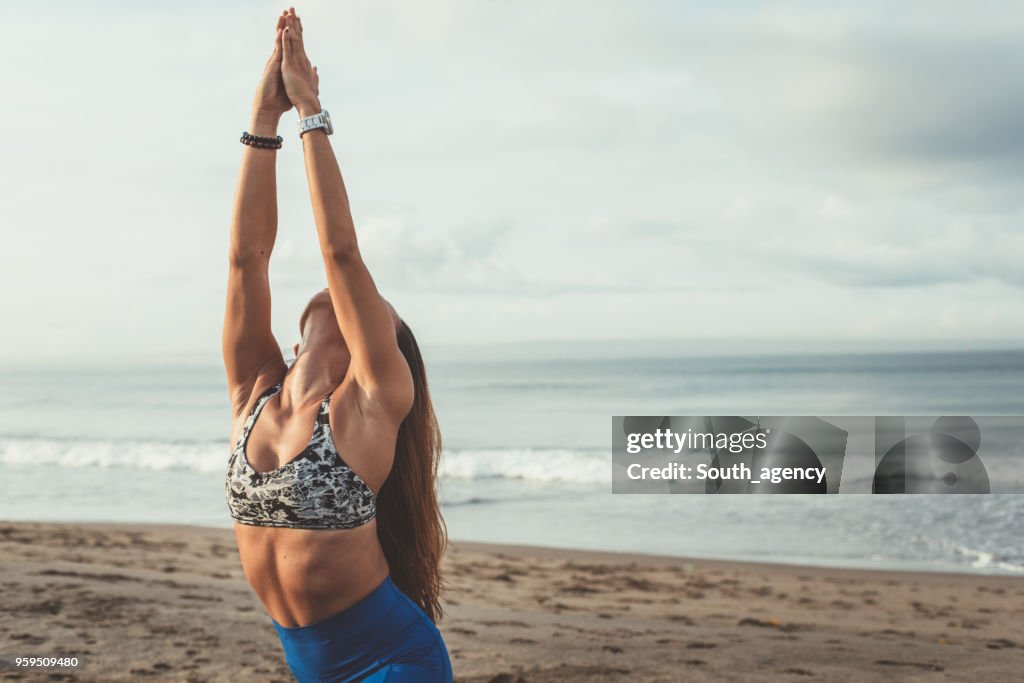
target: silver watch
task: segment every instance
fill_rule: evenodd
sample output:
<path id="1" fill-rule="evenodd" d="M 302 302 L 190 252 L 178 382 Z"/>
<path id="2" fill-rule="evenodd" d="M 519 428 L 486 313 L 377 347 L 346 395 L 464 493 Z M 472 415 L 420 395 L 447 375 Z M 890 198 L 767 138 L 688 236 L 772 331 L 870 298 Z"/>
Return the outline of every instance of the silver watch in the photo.
<path id="1" fill-rule="evenodd" d="M 324 128 L 327 135 L 333 134 L 333 129 L 328 111 L 322 110 L 314 115 L 302 118 L 298 121 L 298 128 L 300 137 L 305 133 L 318 128 Z"/>

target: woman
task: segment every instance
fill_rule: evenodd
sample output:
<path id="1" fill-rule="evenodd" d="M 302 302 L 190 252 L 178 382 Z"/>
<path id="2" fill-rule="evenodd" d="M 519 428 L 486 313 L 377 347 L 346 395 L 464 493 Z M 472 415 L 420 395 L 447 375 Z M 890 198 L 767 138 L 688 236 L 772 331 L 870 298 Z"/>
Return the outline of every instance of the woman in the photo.
<path id="1" fill-rule="evenodd" d="M 223 335 L 224 359 L 233 410 L 233 443 L 225 487 L 245 575 L 265 607 L 282 642 L 288 664 L 299 681 L 452 681 L 448 652 L 434 623 L 440 616 L 440 562 L 446 537 L 434 490 L 440 442 L 421 357 L 412 332 L 379 293 L 360 255 L 342 177 L 321 119 L 306 119 L 321 113 L 317 74 L 305 55 L 300 21 L 291 9 L 279 16 L 274 49 L 259 86 L 245 148 L 232 225 L 227 306 Z M 268 265 L 277 229 L 275 162 L 280 117 L 294 106 L 310 130 L 301 135 L 311 200 L 329 288 L 314 295 L 299 320 L 301 338 L 289 367 L 272 333 Z"/>

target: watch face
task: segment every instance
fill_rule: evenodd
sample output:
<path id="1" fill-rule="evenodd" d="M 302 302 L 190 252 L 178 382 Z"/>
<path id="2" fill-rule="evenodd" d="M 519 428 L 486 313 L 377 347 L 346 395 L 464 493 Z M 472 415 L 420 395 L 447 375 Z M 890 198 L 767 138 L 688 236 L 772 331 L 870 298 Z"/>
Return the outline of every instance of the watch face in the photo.
<path id="1" fill-rule="evenodd" d="M 326 129 L 326 133 L 329 135 L 333 133 L 333 128 L 330 116 L 327 110 L 322 110 L 322 118 Z"/>

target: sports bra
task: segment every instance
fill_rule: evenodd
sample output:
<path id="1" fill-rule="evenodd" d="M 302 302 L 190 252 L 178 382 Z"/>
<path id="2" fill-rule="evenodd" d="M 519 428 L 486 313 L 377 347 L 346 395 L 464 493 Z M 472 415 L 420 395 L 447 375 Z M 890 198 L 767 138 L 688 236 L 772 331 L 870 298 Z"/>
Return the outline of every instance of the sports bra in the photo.
<path id="1" fill-rule="evenodd" d="M 343 461 L 334 444 L 329 423 L 329 395 L 323 399 L 309 444 L 300 454 L 277 469 L 260 473 L 251 467 L 246 455 L 247 441 L 257 418 L 268 400 L 282 390 L 283 383 L 278 383 L 264 392 L 258 399 L 229 458 L 225 486 L 226 499 L 232 518 L 242 524 L 253 526 L 304 529 L 348 529 L 364 525 L 376 516 L 376 498 L 369 486 Z"/>

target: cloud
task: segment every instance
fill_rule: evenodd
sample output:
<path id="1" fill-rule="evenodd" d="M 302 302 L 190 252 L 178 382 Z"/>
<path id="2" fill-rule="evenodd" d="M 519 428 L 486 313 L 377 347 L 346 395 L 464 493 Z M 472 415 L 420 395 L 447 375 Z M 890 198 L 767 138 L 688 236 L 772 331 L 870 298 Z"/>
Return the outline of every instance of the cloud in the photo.
<path id="1" fill-rule="evenodd" d="M 893 184 L 918 185 L 972 181 L 996 182 L 1000 173 L 1020 176 L 1024 86 L 1014 65 L 1024 60 L 1021 21 L 1006 17 L 1005 6 L 988 4 L 912 3 L 897 14 L 874 2 L 843 10 L 799 3 L 786 10 L 760 10 L 740 18 L 723 11 L 680 42 L 689 66 L 699 80 L 718 92 L 745 136 L 754 144 L 828 165 L 830 171 L 860 171 Z"/>
<path id="2" fill-rule="evenodd" d="M 589 1 L 506 3 L 451 0 L 424 4 L 314 0 L 304 6 L 310 51 L 322 74 L 322 97 L 337 125 L 333 142 L 343 168 L 363 251 L 380 288 L 408 311 L 430 311 L 423 324 L 437 340 L 628 334 L 684 335 L 695 329 L 659 311 L 678 308 L 712 319 L 724 310 L 747 309 L 761 332 L 884 335 L 900 329 L 932 335 L 1024 333 L 1016 311 L 1024 277 L 1018 263 L 1024 85 L 1014 67 L 1024 59 L 1024 19 L 998 3 L 917 2 L 894 11 L 888 3 L 701 3 Z M 224 258 L 241 131 L 268 45 L 266 23 L 277 7 L 186 4 L 171 11 L 135 5 L 23 4 L 11 11 L 15 31 L 0 48 L 10 64 L 32 53 L 33 69 L 13 69 L 0 108 L 7 130 L 35 131 L 37 112 L 59 112 L 68 129 L 88 135 L 10 135 L 0 170 L 8 194 L 0 211 L 6 247 L 0 254 L 0 287 L 20 294 L 0 304 L 0 316 L 15 329 L 52 329 L 47 348 L 215 348 L 223 304 Z M 298 142 L 286 116 L 278 165 L 280 238 L 271 267 L 276 325 L 290 332 L 307 296 L 324 284 Z M 840 300 L 844 315 L 820 313 L 813 323 L 779 316 L 779 307 L 823 310 Z M 948 313 L 943 320 L 920 312 L 941 295 Z M 127 316 L 139 323 L 135 335 L 120 334 Z"/>
<path id="3" fill-rule="evenodd" d="M 380 287 L 393 290 L 442 291 L 473 291 L 476 295 L 511 291 L 521 284 L 518 273 L 502 256 L 502 243 L 509 230 L 508 223 L 463 226 L 439 230 L 430 225 L 431 221 L 415 215 L 393 215 L 365 216 L 358 228 L 360 250 Z M 313 248 L 296 249 L 292 240 L 286 240 L 274 258 L 275 283 L 290 287 L 313 288 L 324 280 L 322 260 Z"/>

